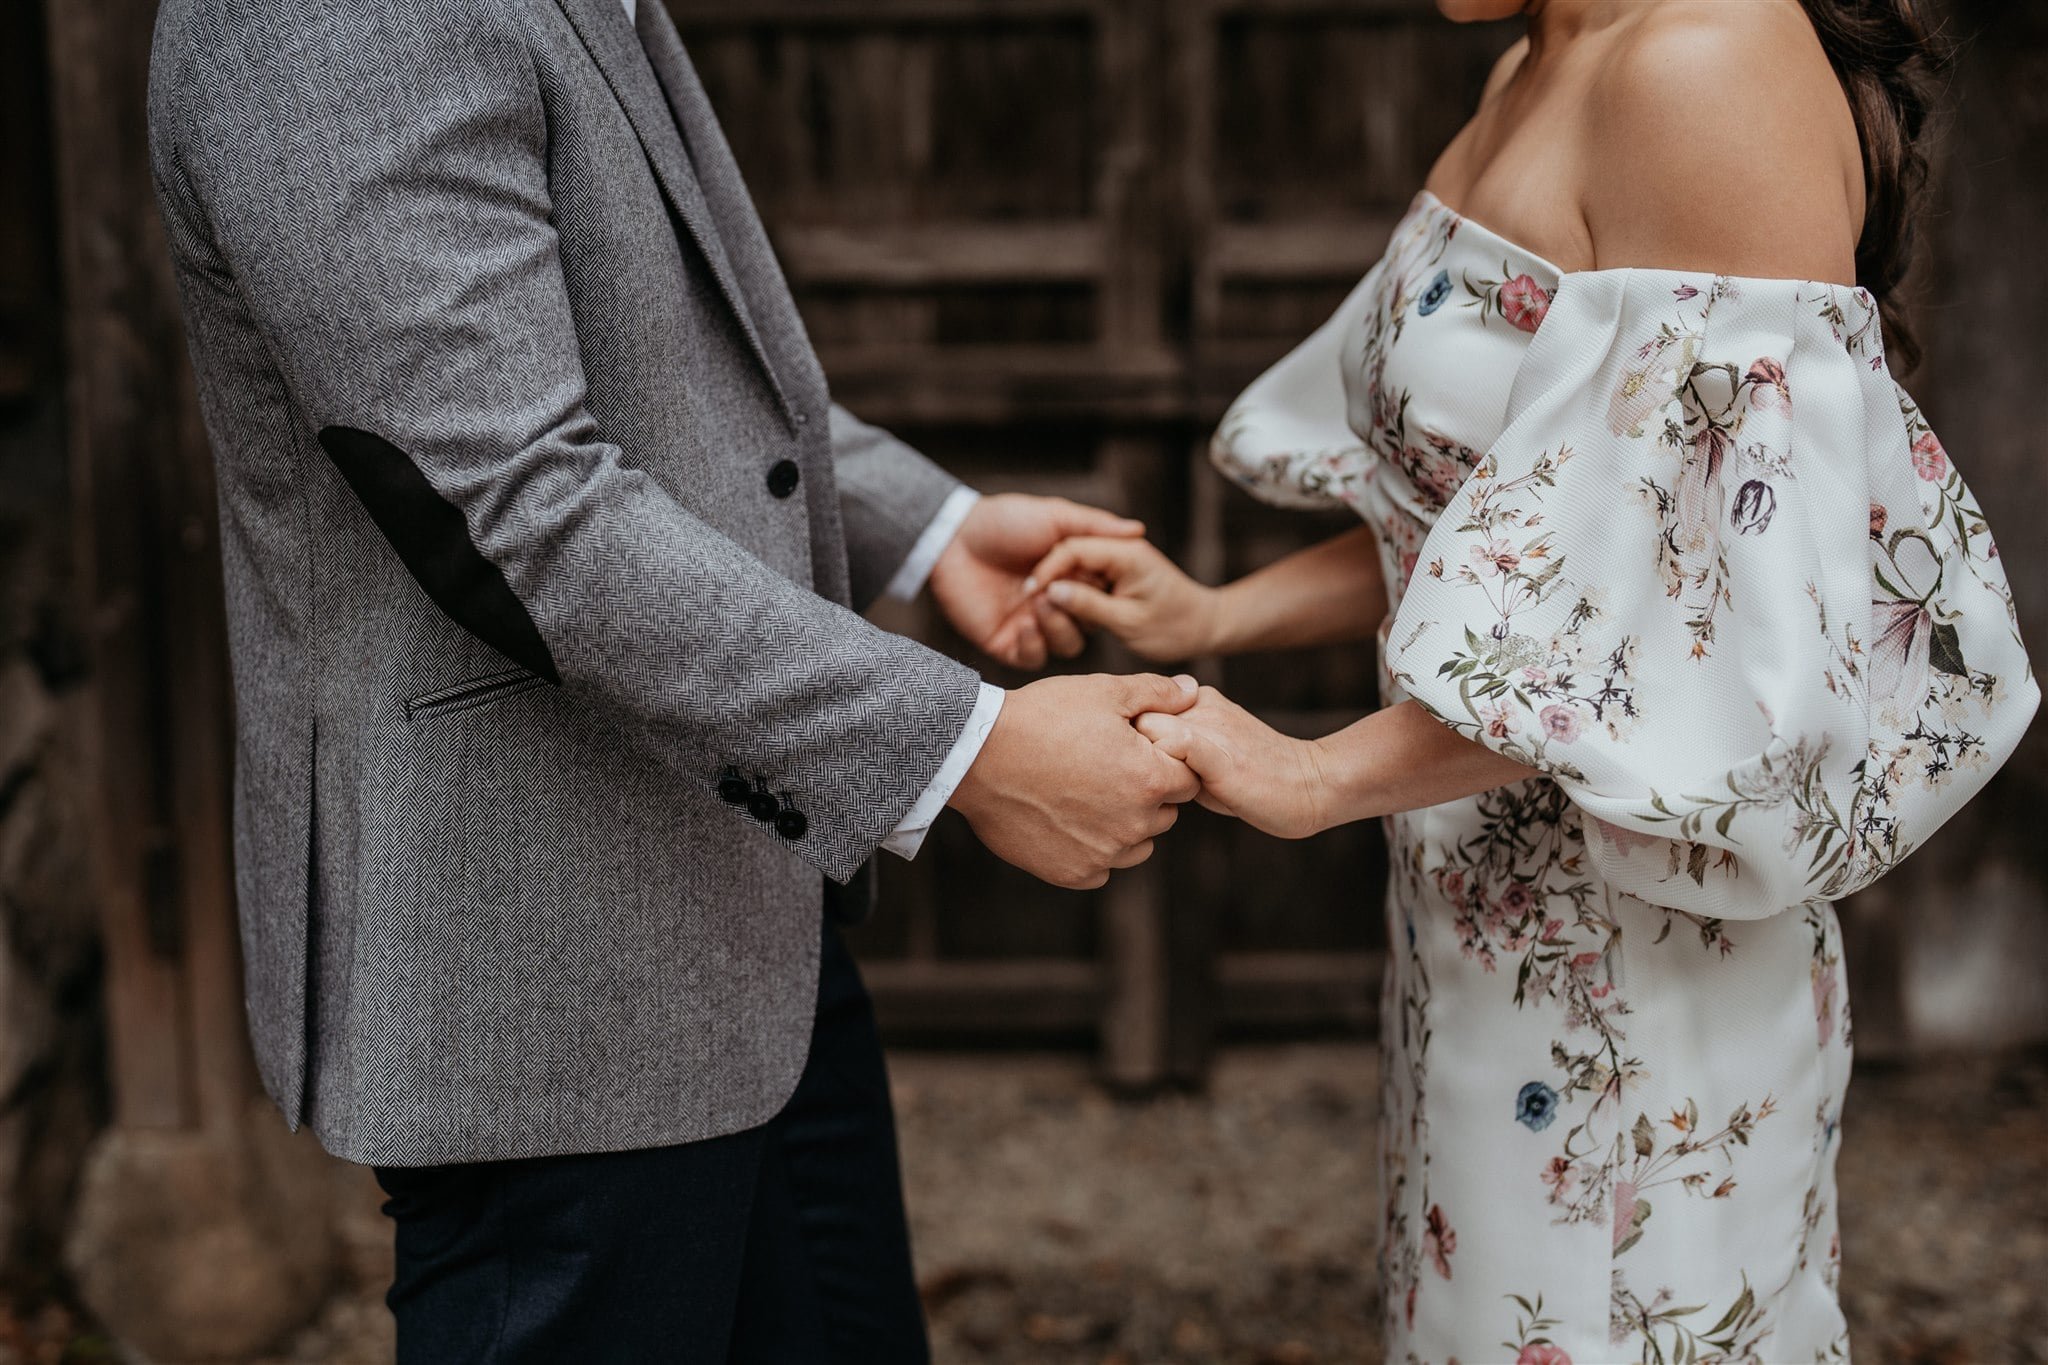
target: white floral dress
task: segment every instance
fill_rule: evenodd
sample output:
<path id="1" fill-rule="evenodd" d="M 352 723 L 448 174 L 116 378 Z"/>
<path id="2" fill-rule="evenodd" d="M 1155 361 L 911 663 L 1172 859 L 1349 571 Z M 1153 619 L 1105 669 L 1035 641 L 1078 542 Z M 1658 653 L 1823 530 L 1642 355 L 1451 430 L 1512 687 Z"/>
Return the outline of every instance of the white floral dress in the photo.
<path id="1" fill-rule="evenodd" d="M 1389 1361 L 1544 1364 L 1845 1360 L 1833 1172 L 1851 1042 L 1834 900 L 1872 881 L 1929 836 L 2013 751 L 2039 700 L 1983 513 L 1912 402 L 1886 371 L 1874 301 L 1838 285 L 1624 269 L 1566 274 L 1423 194 L 1397 227 L 1387 254 L 1326 325 L 1238 399 L 1215 439 L 1218 464 L 1256 496 L 1288 506 L 1350 505 L 1378 533 L 1391 608 L 1380 639 L 1385 702 L 1413 698 L 1450 727 L 1546 774 L 1482 795 L 1390 818 L 1389 968 L 1384 991 L 1383 1274 Z"/>

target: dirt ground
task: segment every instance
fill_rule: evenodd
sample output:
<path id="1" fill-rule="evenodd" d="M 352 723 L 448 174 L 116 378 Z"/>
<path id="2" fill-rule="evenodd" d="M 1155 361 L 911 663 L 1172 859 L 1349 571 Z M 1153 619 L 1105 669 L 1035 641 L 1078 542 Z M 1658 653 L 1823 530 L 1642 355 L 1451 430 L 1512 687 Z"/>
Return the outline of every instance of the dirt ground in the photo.
<path id="1" fill-rule="evenodd" d="M 1225 1053 L 1208 1093 L 1122 1103 L 1094 1085 L 1085 1060 L 1075 1056 L 898 1054 L 893 1065 L 913 1228 L 939 1365 L 1377 1365 L 1372 1154 L 1376 1082 L 1373 1052 L 1364 1045 L 1301 1044 Z M 1857 1361 L 1918 1365 L 2019 1365 L 2048 1361 L 2048 1053 L 1865 1070 L 1857 1077 L 1844 1126 L 1845 1292 Z M 388 1237 L 367 1184 L 348 1232 L 357 1285 L 270 1365 L 370 1365 L 390 1358 L 390 1325 L 378 1297 L 388 1269 Z M 26 1362 L 65 1359 L 46 1347 L 13 1357 Z"/>

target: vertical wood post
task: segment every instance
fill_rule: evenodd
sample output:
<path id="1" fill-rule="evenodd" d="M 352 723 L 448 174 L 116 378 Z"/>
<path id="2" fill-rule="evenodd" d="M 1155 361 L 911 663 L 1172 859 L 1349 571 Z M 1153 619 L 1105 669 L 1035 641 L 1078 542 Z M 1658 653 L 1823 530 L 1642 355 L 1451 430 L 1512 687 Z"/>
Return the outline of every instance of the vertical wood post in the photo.
<path id="1" fill-rule="evenodd" d="M 213 485 L 147 159 L 145 100 L 154 0 L 51 0 L 47 12 L 58 207 L 65 272 L 68 430 L 77 574 L 90 670 L 77 745 L 91 802 L 89 835 L 101 918 L 113 1120 L 88 1153 L 64 1253 L 77 1292 L 116 1338 L 152 1358 L 234 1358 L 260 1352 L 309 1317 L 325 1295 L 334 1265 L 327 1160 L 306 1135 L 289 1136 L 275 1114 L 252 1103 L 256 1088 L 244 1030 L 230 862 L 228 702 Z"/>

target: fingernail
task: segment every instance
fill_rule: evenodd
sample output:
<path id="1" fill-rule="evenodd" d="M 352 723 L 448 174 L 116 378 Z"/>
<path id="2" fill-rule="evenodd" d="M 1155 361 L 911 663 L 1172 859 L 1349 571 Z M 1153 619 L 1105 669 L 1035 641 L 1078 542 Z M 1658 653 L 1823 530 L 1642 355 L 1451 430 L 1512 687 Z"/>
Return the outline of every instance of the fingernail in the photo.
<path id="1" fill-rule="evenodd" d="M 1174 680 L 1184 692 L 1195 692 L 1199 690 L 1199 683 L 1192 675 L 1184 674 L 1175 675 Z"/>
<path id="2" fill-rule="evenodd" d="M 1036 593 L 1041 585 L 1034 575 L 1025 579 L 1022 587 L 1023 595 L 1028 596 Z"/>
<path id="3" fill-rule="evenodd" d="M 1063 606 L 1071 596 L 1072 591 L 1070 585 L 1064 581 L 1052 583 L 1046 590 L 1046 595 L 1051 602 Z"/>

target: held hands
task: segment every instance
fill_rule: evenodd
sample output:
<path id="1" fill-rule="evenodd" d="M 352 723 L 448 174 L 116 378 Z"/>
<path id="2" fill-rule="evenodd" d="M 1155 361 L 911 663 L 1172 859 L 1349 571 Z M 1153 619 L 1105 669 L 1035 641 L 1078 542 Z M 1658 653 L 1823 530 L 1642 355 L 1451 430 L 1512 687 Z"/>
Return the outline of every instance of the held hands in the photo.
<path id="1" fill-rule="evenodd" d="M 1089 544 L 1117 544 L 1144 534 L 1141 522 L 1057 498 L 998 493 L 979 500 L 931 571 L 930 586 L 935 600 L 955 630 L 1000 663 L 1032 671 L 1045 665 L 1049 653 L 1070 659 L 1081 652 L 1086 642 L 1077 622 L 1059 606 L 1029 592 L 1025 576 L 1069 537 L 1084 537 Z"/>
<path id="2" fill-rule="evenodd" d="M 1027 593 L 1042 591 L 1041 599 L 1072 621 L 1107 631 L 1140 657 L 1155 661 L 1183 660 L 1221 649 L 1225 632 L 1222 592 L 1196 582 L 1153 545 L 1139 537 L 1077 536 L 1060 542 L 1033 570 L 1024 586 Z"/>
<path id="3" fill-rule="evenodd" d="M 1329 827 L 1330 790 L 1324 763 L 1324 751 L 1319 744 L 1282 735 L 1210 686 L 1202 686 L 1192 707 L 1138 716 L 1136 728 L 1166 755 L 1185 763 L 1200 779 L 1199 803 L 1206 808 L 1241 819 L 1261 831 L 1281 838 L 1303 838 Z"/>
<path id="4" fill-rule="evenodd" d="M 1147 675 L 1050 677 L 1010 692 L 987 740 L 949 803 L 962 813 L 986 847 L 1007 861 L 1055 885 L 1075 890 L 1103 886 L 1113 869 L 1135 866 L 1150 857 L 1154 840 L 1175 824 L 1178 804 L 1194 797 L 1201 784 L 1187 765 L 1137 732 L 1133 718 L 1164 720 L 1197 704 L 1194 680 Z"/>
<path id="5" fill-rule="evenodd" d="M 1156 661 L 1184 659 L 1228 649 L 1230 633 L 1222 591 L 1197 583 L 1152 544 L 1140 538 L 1076 537 L 1061 542 L 1033 571 L 1025 590 L 1036 590 L 1074 621 L 1109 632 L 1140 657 Z M 1138 731 L 1191 769 L 1201 782 L 1200 804 L 1281 838 L 1301 838 L 1326 828 L 1327 791 L 1319 746 L 1280 734 L 1211 687 L 1202 686 L 1192 707 L 1149 712 L 1136 718 Z"/>

